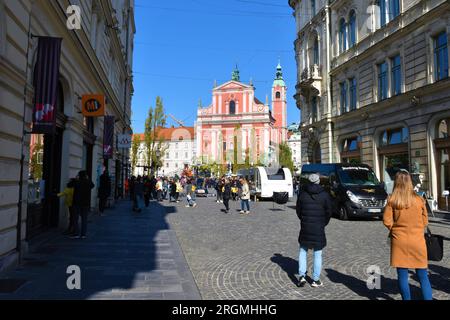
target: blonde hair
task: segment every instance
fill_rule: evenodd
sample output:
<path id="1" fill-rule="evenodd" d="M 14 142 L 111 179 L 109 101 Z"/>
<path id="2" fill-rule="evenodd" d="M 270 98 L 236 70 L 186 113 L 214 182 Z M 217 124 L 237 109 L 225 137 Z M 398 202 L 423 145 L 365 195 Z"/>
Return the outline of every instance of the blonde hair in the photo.
<path id="1" fill-rule="evenodd" d="M 392 194 L 389 198 L 388 202 L 391 207 L 398 210 L 409 208 L 413 205 L 413 201 L 418 197 L 414 191 L 412 182 L 411 177 L 409 173 L 405 171 L 400 171 L 396 173 L 395 179 L 394 186 Z"/>

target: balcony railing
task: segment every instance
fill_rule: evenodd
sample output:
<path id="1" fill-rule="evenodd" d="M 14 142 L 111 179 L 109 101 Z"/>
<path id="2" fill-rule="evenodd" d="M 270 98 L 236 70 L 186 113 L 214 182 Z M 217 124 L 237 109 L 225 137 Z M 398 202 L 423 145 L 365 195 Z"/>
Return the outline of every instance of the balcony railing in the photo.
<path id="1" fill-rule="evenodd" d="M 322 66 L 320 65 L 315 64 L 308 67 L 306 68 L 302 71 L 300 79 L 301 79 L 301 82 L 309 82 L 318 80 L 322 80 L 321 74 L 322 72 Z"/>

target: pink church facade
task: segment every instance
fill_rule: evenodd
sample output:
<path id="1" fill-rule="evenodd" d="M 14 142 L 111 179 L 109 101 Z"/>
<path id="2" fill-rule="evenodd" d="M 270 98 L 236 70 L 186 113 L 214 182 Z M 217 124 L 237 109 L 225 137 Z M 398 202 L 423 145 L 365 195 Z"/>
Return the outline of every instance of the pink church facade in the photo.
<path id="1" fill-rule="evenodd" d="M 276 76 L 272 88 L 272 108 L 270 108 L 267 100 L 264 104 L 255 95 L 255 89 L 253 85 L 240 82 L 238 69 L 233 72 L 232 80 L 214 88 L 212 94 L 212 104 L 204 108 L 200 106 L 197 112 L 197 120 L 195 125 L 196 133 L 197 153 L 200 163 L 234 163 L 234 155 L 237 150 L 237 159 L 238 163 L 244 163 L 247 154 L 251 163 L 262 163 L 266 165 L 273 165 L 277 163 L 278 157 L 278 145 L 287 140 L 287 104 L 286 100 L 287 88 L 283 79 L 281 66 L 278 64 Z"/>

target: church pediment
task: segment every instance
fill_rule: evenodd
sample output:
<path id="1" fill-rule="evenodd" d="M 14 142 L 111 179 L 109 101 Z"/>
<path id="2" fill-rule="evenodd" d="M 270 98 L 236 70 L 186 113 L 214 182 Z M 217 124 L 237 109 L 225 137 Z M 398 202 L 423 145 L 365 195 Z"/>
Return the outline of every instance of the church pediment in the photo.
<path id="1" fill-rule="evenodd" d="M 249 85 L 244 84 L 240 82 L 231 80 L 233 81 L 231 81 L 227 82 L 215 88 L 214 87 L 214 91 L 218 91 L 235 90 L 252 89 L 253 87 Z"/>

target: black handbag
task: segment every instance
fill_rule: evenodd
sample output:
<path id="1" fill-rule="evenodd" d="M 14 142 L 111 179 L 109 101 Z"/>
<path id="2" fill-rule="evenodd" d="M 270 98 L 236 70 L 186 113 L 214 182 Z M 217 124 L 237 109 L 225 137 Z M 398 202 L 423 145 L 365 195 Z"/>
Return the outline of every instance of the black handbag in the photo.
<path id="1" fill-rule="evenodd" d="M 431 233 L 430 229 L 427 226 L 427 232 L 425 233 L 425 237 L 427 249 L 427 252 L 428 260 L 433 261 L 441 261 L 443 258 L 443 236 L 439 235 L 435 235 Z"/>

